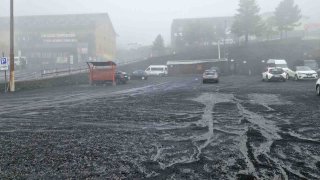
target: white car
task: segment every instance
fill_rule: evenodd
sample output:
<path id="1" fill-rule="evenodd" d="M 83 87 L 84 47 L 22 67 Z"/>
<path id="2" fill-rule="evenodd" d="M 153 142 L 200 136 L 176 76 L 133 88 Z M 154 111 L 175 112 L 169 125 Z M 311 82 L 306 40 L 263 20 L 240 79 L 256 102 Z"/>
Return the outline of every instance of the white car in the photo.
<path id="1" fill-rule="evenodd" d="M 319 97 L 320 95 L 320 80 L 319 78 L 316 84 L 316 92 Z"/>
<path id="2" fill-rule="evenodd" d="M 295 73 L 296 75 L 295 71 L 294 71 L 287 67 L 288 68 L 282 68 L 286 74 L 286 78 L 287 80 L 292 79 L 296 78 L 295 77 Z"/>
<path id="3" fill-rule="evenodd" d="M 267 68 L 265 72 L 262 73 L 262 80 L 265 81 L 281 81 L 285 82 L 286 81 L 286 77 L 287 75 L 282 68 L 270 67 L 268 68 Z"/>
<path id="4" fill-rule="evenodd" d="M 287 61 L 283 59 L 269 59 L 267 62 L 267 66 L 270 67 L 282 68 L 286 73 L 286 77 L 287 81 L 289 79 L 293 79 L 295 76 L 295 72 L 289 68 L 288 67 Z"/>
<path id="5" fill-rule="evenodd" d="M 167 76 L 168 74 L 168 67 L 165 65 L 152 65 L 148 67 L 145 71 L 148 76 Z"/>
<path id="6" fill-rule="evenodd" d="M 312 70 L 310 67 L 306 66 L 297 66 L 296 69 L 295 75 L 294 79 L 297 80 L 315 79 L 318 79 L 318 75 L 316 71 Z"/>

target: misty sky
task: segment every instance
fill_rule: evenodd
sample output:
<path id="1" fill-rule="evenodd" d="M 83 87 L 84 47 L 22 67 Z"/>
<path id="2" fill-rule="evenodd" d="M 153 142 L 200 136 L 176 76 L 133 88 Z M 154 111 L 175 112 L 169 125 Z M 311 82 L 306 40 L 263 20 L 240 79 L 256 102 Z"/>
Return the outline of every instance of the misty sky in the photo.
<path id="1" fill-rule="evenodd" d="M 210 17 L 221 16 L 234 16 L 238 7 L 238 0 L 15 0 L 15 15 L 32 15 L 55 14 L 95 13 L 108 12 L 116 30 L 119 35 L 118 40 L 119 47 L 125 47 L 128 43 L 151 44 L 157 34 L 162 34 L 166 42 L 170 43 L 170 28 L 172 20 L 176 18 Z M 302 10 L 303 15 L 309 16 L 316 20 L 320 19 L 320 0 L 295 0 Z M 268 12 L 273 11 L 281 0 L 257 0 L 262 12 Z M 0 16 L 9 16 L 9 4 L 10 0 L 0 0 Z"/>

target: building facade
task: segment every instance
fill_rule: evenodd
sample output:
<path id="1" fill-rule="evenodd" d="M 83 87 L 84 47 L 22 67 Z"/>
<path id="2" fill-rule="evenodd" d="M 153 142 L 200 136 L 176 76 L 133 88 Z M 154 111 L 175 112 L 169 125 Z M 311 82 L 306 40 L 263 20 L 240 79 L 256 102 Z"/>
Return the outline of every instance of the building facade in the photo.
<path id="1" fill-rule="evenodd" d="M 15 54 L 18 54 L 27 57 L 30 63 L 44 63 L 51 64 L 56 63 L 60 64 L 69 63 L 74 64 L 84 62 L 90 60 L 112 60 L 115 58 L 116 48 L 116 34 L 108 14 L 81 14 L 77 15 L 57 15 L 35 16 L 15 17 Z M 2 43 L 7 52 L 8 51 L 9 37 L 9 18 L 0 18 L 0 46 Z"/>
<path id="2" fill-rule="evenodd" d="M 216 45 L 219 43 L 232 43 L 233 39 L 231 33 L 231 28 L 233 21 L 233 17 L 214 17 L 210 18 L 201 18 L 181 19 L 177 19 L 173 20 L 171 28 L 171 43 L 173 48 L 177 50 L 182 49 L 188 47 L 199 47 Z"/>

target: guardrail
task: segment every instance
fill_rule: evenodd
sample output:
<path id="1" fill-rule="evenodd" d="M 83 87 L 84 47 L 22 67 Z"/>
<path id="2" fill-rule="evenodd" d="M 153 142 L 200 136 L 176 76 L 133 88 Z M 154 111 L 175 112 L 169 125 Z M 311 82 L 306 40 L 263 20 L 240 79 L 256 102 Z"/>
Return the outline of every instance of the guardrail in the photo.
<path id="1" fill-rule="evenodd" d="M 50 78 L 52 77 L 63 76 L 67 75 L 76 74 L 84 72 L 88 72 L 88 71 L 87 67 L 83 67 L 85 66 L 81 67 L 74 69 L 74 68 L 58 70 L 57 69 L 51 70 L 45 70 L 41 72 L 41 78 L 46 78 L 50 77 Z"/>
<path id="2" fill-rule="evenodd" d="M 35 72 L 22 72 L 22 73 L 17 71 L 15 75 L 16 81 L 20 81 L 37 80 L 52 78 L 56 77 L 72 75 L 81 73 L 88 72 L 88 70 L 87 66 L 81 66 L 79 67 L 73 67 L 62 69 L 47 69 Z M 118 64 L 117 62 L 118 66 L 126 65 L 138 62 L 145 60 L 145 59 L 141 60 L 135 60 L 120 62 Z M 0 74 L 0 82 L 4 82 L 4 76 Z M 8 72 L 7 75 L 9 74 Z"/>

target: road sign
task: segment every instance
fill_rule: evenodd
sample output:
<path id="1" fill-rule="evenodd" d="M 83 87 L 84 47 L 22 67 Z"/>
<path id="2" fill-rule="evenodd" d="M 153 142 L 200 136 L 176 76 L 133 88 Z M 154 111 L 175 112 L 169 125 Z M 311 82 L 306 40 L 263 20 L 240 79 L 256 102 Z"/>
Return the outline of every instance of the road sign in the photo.
<path id="1" fill-rule="evenodd" d="M 0 60 L 0 70 L 3 71 L 7 71 L 9 69 L 8 66 L 8 59 L 6 57 L 2 57 Z"/>

